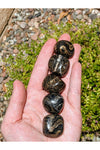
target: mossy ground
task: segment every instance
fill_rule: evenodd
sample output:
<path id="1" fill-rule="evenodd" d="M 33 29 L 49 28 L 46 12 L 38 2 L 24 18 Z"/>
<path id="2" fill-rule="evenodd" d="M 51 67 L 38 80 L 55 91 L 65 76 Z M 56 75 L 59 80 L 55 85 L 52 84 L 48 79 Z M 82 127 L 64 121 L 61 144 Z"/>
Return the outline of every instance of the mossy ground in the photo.
<path id="1" fill-rule="evenodd" d="M 17 79 L 21 80 L 24 84 L 26 88 L 27 87 L 32 70 L 35 63 L 38 55 L 41 49 L 41 48 L 46 41 L 51 38 L 55 38 L 56 40 L 64 33 L 69 33 L 71 37 L 71 42 L 74 43 L 78 43 L 80 44 L 82 48 L 79 61 L 82 65 L 82 84 L 81 105 L 81 109 L 83 121 L 82 126 L 82 135 L 85 133 L 92 138 L 92 137 L 96 131 L 100 130 L 100 33 L 100 20 L 96 19 L 91 25 L 86 24 L 86 23 L 79 21 L 75 21 L 71 23 L 66 23 L 65 25 L 62 21 L 59 25 L 50 22 L 48 26 L 48 31 L 43 28 L 41 30 L 41 34 L 42 32 L 45 36 L 41 39 L 39 37 L 37 41 L 32 41 L 30 47 L 28 43 L 23 43 L 15 46 L 19 51 L 18 55 L 15 57 L 11 55 L 8 59 L 4 60 L 7 62 L 7 71 L 11 79 L 7 84 L 7 92 L 5 96 L 7 97 L 7 98 L 11 96 L 13 83 L 14 80 Z"/>

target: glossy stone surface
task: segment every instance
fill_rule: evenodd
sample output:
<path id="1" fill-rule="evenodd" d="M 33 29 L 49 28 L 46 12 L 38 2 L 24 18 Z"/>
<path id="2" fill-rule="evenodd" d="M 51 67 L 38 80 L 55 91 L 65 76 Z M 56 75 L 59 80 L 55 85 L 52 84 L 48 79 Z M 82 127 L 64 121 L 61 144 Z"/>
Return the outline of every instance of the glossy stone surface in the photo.
<path id="1" fill-rule="evenodd" d="M 64 103 L 64 99 L 63 98 L 60 94 L 56 93 L 50 93 L 52 94 L 48 94 L 48 95 L 44 97 L 43 101 L 43 105 L 46 111 L 53 114 L 58 114 L 62 111 Z"/>
<path id="2" fill-rule="evenodd" d="M 69 64 L 70 64 L 68 59 L 62 55 L 53 55 L 50 59 L 48 64 L 49 70 L 53 73 L 55 73 L 61 77 L 64 77 L 62 76 L 66 75 L 66 73 L 67 73 L 69 68 Z"/>
<path id="3" fill-rule="evenodd" d="M 44 117 L 43 122 L 43 132 L 45 136 L 52 138 L 56 138 L 60 136 L 61 135 L 62 135 L 64 127 L 64 122 L 63 118 L 59 115 L 56 115 L 52 114 L 50 115 L 46 115 L 48 116 Z"/>
<path id="4" fill-rule="evenodd" d="M 54 92 L 55 93 L 60 93 L 64 90 L 65 86 L 65 84 L 59 77 L 54 74 L 51 74 L 47 76 L 46 77 L 43 82 L 42 84 L 43 90 L 44 90 L 50 93 Z"/>
<path id="5" fill-rule="evenodd" d="M 57 54 L 60 54 L 66 56 L 67 58 L 71 58 L 74 54 L 74 48 L 71 42 L 64 40 L 60 40 L 62 41 L 58 41 L 55 46 L 54 48 L 54 52 Z"/>

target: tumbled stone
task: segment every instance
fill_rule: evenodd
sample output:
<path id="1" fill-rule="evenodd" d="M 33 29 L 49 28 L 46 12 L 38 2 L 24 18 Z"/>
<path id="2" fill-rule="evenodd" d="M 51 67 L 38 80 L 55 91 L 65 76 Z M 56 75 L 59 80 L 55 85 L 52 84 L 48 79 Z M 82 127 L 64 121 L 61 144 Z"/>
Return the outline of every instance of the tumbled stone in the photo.
<path id="1" fill-rule="evenodd" d="M 43 132 L 45 136 L 52 138 L 56 138 L 62 135 L 64 128 L 64 122 L 63 118 L 59 115 L 56 115 L 52 114 L 50 115 L 46 115 L 48 116 L 44 117 L 43 122 Z"/>
<path id="2" fill-rule="evenodd" d="M 65 57 L 61 55 L 53 55 L 50 59 L 48 64 L 49 70 L 53 73 L 55 73 L 61 77 L 64 77 L 62 76 L 66 75 L 67 71 L 68 73 L 70 62 L 69 64 L 69 60 Z"/>
<path id="3" fill-rule="evenodd" d="M 64 90 L 65 86 L 65 84 L 59 77 L 54 74 L 51 74 L 47 76 L 46 77 L 43 82 L 42 84 L 43 90 L 44 90 L 51 93 L 52 92 L 56 93 L 60 93 Z"/>
<path id="4" fill-rule="evenodd" d="M 74 48 L 71 42 L 65 40 L 61 40 L 59 41 L 55 44 L 54 51 L 56 54 L 60 54 L 66 56 L 67 58 L 71 58 L 74 54 Z"/>
<path id="5" fill-rule="evenodd" d="M 63 98 L 60 94 L 56 93 L 52 93 L 47 95 L 46 95 L 43 100 L 43 105 L 46 111 L 53 114 L 58 114 L 62 111 L 64 103 L 64 99 Z"/>

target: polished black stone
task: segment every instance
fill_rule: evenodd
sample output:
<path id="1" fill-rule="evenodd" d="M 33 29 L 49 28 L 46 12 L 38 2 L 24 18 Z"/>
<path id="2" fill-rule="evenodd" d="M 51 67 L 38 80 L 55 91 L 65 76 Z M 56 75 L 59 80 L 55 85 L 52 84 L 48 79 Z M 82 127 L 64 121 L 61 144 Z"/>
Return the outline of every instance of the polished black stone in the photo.
<path id="1" fill-rule="evenodd" d="M 65 86 L 65 84 L 59 77 L 54 74 L 51 74 L 47 76 L 46 77 L 43 82 L 42 84 L 43 90 L 44 90 L 50 93 L 54 92 L 55 93 L 60 93 L 64 90 Z"/>
<path id="2" fill-rule="evenodd" d="M 48 137 L 52 138 L 56 138 L 62 135 L 64 127 L 64 122 L 63 118 L 59 115 L 56 115 L 52 114 L 50 115 L 46 115 L 48 116 L 44 117 L 43 122 L 43 134 Z"/>
<path id="3" fill-rule="evenodd" d="M 64 99 L 63 98 L 60 94 L 56 93 L 50 93 L 52 94 L 48 94 L 48 95 L 44 97 L 43 101 L 43 105 L 46 111 L 53 114 L 58 114 L 62 111 L 64 103 Z"/>
<path id="4" fill-rule="evenodd" d="M 61 77 L 65 76 L 68 71 L 69 67 L 69 63 L 70 64 L 68 59 L 62 55 L 53 55 L 50 59 L 48 64 L 49 70 L 53 73 L 55 73 Z"/>
<path id="5" fill-rule="evenodd" d="M 67 58 L 71 58 L 74 54 L 74 48 L 71 42 L 64 40 L 60 40 L 62 41 L 59 41 L 55 44 L 54 51 L 56 54 L 60 54 L 66 56 Z"/>

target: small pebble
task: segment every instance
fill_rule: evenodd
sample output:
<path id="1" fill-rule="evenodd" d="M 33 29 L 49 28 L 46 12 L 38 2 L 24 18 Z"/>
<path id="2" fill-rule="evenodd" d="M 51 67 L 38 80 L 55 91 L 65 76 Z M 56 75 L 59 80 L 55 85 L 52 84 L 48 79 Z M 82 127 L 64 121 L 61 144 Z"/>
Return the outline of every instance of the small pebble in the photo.
<path id="1" fill-rule="evenodd" d="M 0 75 L 2 72 L 2 70 L 0 66 Z"/>
<path id="2" fill-rule="evenodd" d="M 17 48 L 13 50 L 13 51 L 16 55 L 19 51 Z"/>
<path id="3" fill-rule="evenodd" d="M 74 20 L 75 20 L 77 16 L 75 15 L 77 14 L 73 13 L 72 16 Z"/>
<path id="4" fill-rule="evenodd" d="M 0 93 L 2 93 L 3 88 L 1 82 L 0 85 Z M 1 102 L 1 98 L 0 96 L 0 100 Z"/>
<path id="5" fill-rule="evenodd" d="M 31 20 L 32 19 L 35 17 L 33 15 L 29 15 L 27 18 Z"/>
<path id="6" fill-rule="evenodd" d="M 90 18 L 86 15 L 83 15 L 84 19 L 88 20 Z"/>
<path id="7" fill-rule="evenodd" d="M 39 23 L 38 22 L 34 22 L 34 27 L 37 28 L 39 27 Z"/>
<path id="8" fill-rule="evenodd" d="M 9 40 L 9 42 L 12 46 L 14 44 L 14 40 Z"/>
<path id="9" fill-rule="evenodd" d="M 100 137 L 98 135 L 96 140 L 99 142 L 100 142 Z"/>
<path id="10" fill-rule="evenodd" d="M 80 10 L 76 10 L 75 14 L 78 15 L 82 13 L 82 11 Z"/>
<path id="11" fill-rule="evenodd" d="M 39 37 L 41 39 L 43 39 L 45 36 L 42 32 Z"/>
<path id="12" fill-rule="evenodd" d="M 97 19 L 98 17 L 100 20 L 100 13 L 98 13 L 97 15 Z"/>
<path id="13" fill-rule="evenodd" d="M 92 12 L 92 14 L 97 14 L 99 11 L 95 9 L 93 9 Z"/>
<path id="14" fill-rule="evenodd" d="M 23 43 L 24 42 L 29 40 L 27 39 L 29 38 L 26 37 L 22 38 Z"/>
<path id="15" fill-rule="evenodd" d="M 18 28 L 18 26 L 19 25 L 15 24 L 14 23 L 13 30 L 17 30 Z"/>
<path id="16" fill-rule="evenodd" d="M 33 27 L 29 27 L 29 30 L 33 30 Z"/>
<path id="17" fill-rule="evenodd" d="M 34 16 L 35 14 L 35 17 L 37 17 L 41 16 L 41 12 L 35 12 Z"/>
<path id="18" fill-rule="evenodd" d="M 76 18 L 80 20 L 83 18 L 83 17 L 80 13 Z"/>
<path id="19" fill-rule="evenodd" d="M 32 35 L 31 38 L 33 40 L 37 40 L 38 36 L 38 33 L 36 33 Z"/>
<path id="20" fill-rule="evenodd" d="M 28 26 L 32 26 L 30 27 L 34 26 L 34 19 L 32 19 L 28 22 Z"/>
<path id="21" fill-rule="evenodd" d="M 5 35 L 3 38 L 3 43 L 5 41 L 7 37 Z"/>
<path id="22" fill-rule="evenodd" d="M 92 20 L 96 19 L 97 17 L 97 15 L 95 14 L 90 14 L 89 16 L 91 19 Z"/>
<path id="23" fill-rule="evenodd" d="M 87 8 L 83 10 L 83 15 L 88 15 L 90 11 L 91 10 Z"/>
<path id="24" fill-rule="evenodd" d="M 24 19 L 20 16 L 18 16 L 17 19 L 18 21 L 22 21 Z"/>
<path id="25" fill-rule="evenodd" d="M 20 27 L 24 29 L 26 27 L 26 23 L 25 22 L 21 22 L 20 24 L 19 22 Z"/>
<path id="26" fill-rule="evenodd" d="M 4 64 L 3 60 L 0 58 L 0 66 L 3 66 Z"/>
<path id="27" fill-rule="evenodd" d="M 44 23 L 44 28 L 47 29 L 48 29 L 48 24 L 46 23 Z"/>
<path id="28" fill-rule="evenodd" d="M 0 52 L 3 50 L 1 46 L 0 48 Z"/>
<path id="29" fill-rule="evenodd" d="M 3 79 L 3 77 L 0 77 L 0 85 L 2 83 Z"/>

